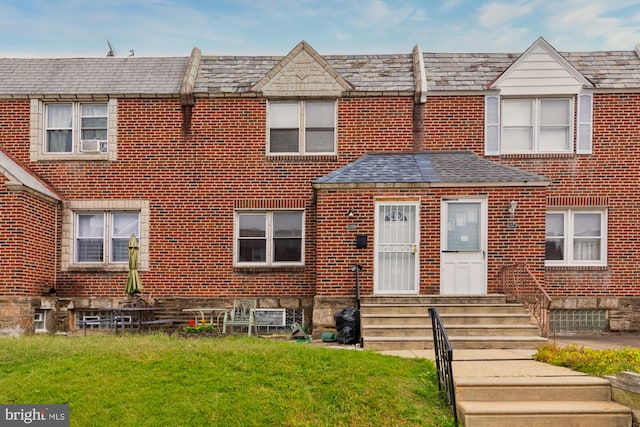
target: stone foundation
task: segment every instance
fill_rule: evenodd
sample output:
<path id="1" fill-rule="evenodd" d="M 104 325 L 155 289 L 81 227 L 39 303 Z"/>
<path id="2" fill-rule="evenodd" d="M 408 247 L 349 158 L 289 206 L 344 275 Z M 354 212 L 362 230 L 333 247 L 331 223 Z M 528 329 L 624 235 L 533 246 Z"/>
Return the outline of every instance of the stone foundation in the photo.
<path id="1" fill-rule="evenodd" d="M 344 308 L 356 306 L 356 297 L 338 297 L 316 296 L 313 300 L 313 339 L 320 339 L 323 332 L 336 332 L 334 314 Z"/>
<path id="2" fill-rule="evenodd" d="M 75 313 L 79 310 L 89 311 L 95 308 L 127 306 L 130 302 L 129 297 L 113 298 L 108 297 L 60 298 L 44 296 L 40 297 L 0 297 L 0 336 L 16 336 L 35 333 L 34 318 L 37 309 L 46 311 L 46 333 L 67 333 L 76 331 Z M 185 323 L 193 318 L 193 314 L 181 312 L 183 308 L 209 307 L 231 308 L 235 298 L 172 297 L 155 298 L 144 294 L 140 296 L 144 303 L 161 308 L 155 313 L 159 317 L 167 317 L 184 319 Z M 314 297 L 256 297 L 259 308 L 278 308 L 303 310 L 303 323 L 312 320 Z"/>
<path id="3" fill-rule="evenodd" d="M 605 310 L 607 314 L 607 326 L 609 331 L 634 332 L 640 331 L 640 297 L 617 297 L 613 296 L 591 297 L 560 297 L 554 296 L 552 299 L 551 309 L 568 310 Z"/>

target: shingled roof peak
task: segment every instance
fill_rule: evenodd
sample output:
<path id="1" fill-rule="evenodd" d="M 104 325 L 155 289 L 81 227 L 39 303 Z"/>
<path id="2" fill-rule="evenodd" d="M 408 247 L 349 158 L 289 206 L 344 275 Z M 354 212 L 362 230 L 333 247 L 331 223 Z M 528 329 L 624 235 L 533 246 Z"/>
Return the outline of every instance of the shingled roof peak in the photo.
<path id="1" fill-rule="evenodd" d="M 305 93 L 310 91 L 309 87 L 317 88 L 319 82 L 323 88 L 319 91 L 333 92 L 326 95 L 338 95 L 338 92 L 351 90 L 355 87 L 346 80 L 306 41 L 302 40 L 268 72 L 250 90 L 278 96 L 319 95 L 318 93 Z M 294 75 L 299 81 L 292 93 L 283 93 L 281 87 L 291 88 L 291 80 L 281 85 L 279 81 L 290 79 Z M 304 83 L 311 73 L 317 73 L 321 75 L 316 77 L 322 81 L 316 81 L 311 86 Z"/>

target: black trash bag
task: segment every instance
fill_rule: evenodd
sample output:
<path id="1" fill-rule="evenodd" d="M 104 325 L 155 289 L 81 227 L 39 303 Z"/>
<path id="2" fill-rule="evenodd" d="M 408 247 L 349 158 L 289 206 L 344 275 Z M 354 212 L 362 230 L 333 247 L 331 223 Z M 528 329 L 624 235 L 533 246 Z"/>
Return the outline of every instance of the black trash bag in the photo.
<path id="1" fill-rule="evenodd" d="M 336 341 L 341 344 L 357 344 L 360 340 L 360 314 L 358 309 L 354 307 L 347 307 L 334 314 L 337 332 L 336 337 Z"/>

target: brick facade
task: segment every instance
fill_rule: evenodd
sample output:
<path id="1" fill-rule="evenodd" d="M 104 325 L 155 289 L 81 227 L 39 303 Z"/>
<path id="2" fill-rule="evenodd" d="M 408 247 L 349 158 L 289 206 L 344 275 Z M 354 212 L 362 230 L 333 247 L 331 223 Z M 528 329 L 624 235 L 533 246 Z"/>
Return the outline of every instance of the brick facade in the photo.
<path id="1" fill-rule="evenodd" d="M 170 302 L 180 298 L 205 301 L 250 296 L 263 300 L 263 306 L 295 305 L 324 318 L 337 302 L 348 303 L 354 296 L 353 263 L 364 266 L 360 276 L 363 295 L 374 295 L 375 253 L 375 208 L 377 200 L 419 200 L 419 294 L 440 294 L 441 270 L 441 201 L 446 198 L 467 197 L 486 200 L 488 217 L 487 244 L 487 293 L 501 293 L 501 267 L 522 261 L 557 302 L 579 297 L 606 300 L 620 328 L 635 329 L 637 322 L 624 320 L 625 308 L 636 303 L 621 299 L 640 297 L 636 219 L 640 205 L 635 170 L 640 132 L 640 94 L 608 90 L 593 94 L 593 153 L 485 155 L 485 97 L 487 88 L 510 63 L 487 77 L 479 88 L 428 90 L 425 103 L 413 92 L 412 57 L 358 58 L 322 57 L 303 42 L 281 61 L 259 57 L 265 68 L 249 78 L 239 73 L 219 80 L 215 71 L 234 59 L 192 57 L 190 62 L 206 69 L 210 74 L 184 76 L 194 93 L 184 93 L 185 84 L 165 93 L 31 94 L 0 94 L 0 148 L 44 187 L 57 191 L 60 202 L 17 188 L 6 169 L 0 188 L 0 254 L 4 264 L 0 276 L 0 294 L 14 313 L 19 305 L 20 320 L 14 323 L 29 331 L 25 318 L 41 305 L 42 296 L 53 286 L 63 311 L 71 311 L 96 298 L 116 303 L 125 297 L 126 266 L 82 267 L 72 263 L 72 210 L 139 209 L 145 216 L 141 220 L 141 278 L 147 294 Z M 372 153 L 407 153 L 421 151 L 471 151 L 485 160 L 547 177 L 550 185 L 490 182 L 438 185 L 375 183 L 326 187 L 313 185 L 315 181 Z M 234 216 L 237 211 L 291 209 L 304 211 L 304 265 L 247 267 L 234 263 Z M 273 100 L 309 98 L 336 99 L 336 149 L 333 155 L 268 154 L 268 103 Z M 37 155 L 42 146 L 43 102 L 62 99 L 70 102 L 85 99 L 109 102 L 109 154 L 86 157 Z M 607 209 L 607 266 L 545 267 L 545 210 L 551 207 L 595 207 Z M 367 248 L 356 248 L 357 235 L 368 236 Z M 507 208 L 513 200 L 519 204 L 515 215 L 510 218 Z M 1 326 L 11 327 L 10 316 L 0 313 Z M 56 309 L 47 298 L 46 309 Z"/>

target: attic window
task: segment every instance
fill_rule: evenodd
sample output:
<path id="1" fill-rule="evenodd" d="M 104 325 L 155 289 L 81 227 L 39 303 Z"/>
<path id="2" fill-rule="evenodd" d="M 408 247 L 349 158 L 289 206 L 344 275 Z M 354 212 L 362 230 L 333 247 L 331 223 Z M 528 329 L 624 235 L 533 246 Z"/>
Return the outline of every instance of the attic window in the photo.
<path id="1" fill-rule="evenodd" d="M 269 154 L 335 154 L 335 130 L 336 114 L 335 101 L 278 101 L 269 103 Z"/>

